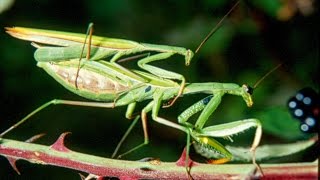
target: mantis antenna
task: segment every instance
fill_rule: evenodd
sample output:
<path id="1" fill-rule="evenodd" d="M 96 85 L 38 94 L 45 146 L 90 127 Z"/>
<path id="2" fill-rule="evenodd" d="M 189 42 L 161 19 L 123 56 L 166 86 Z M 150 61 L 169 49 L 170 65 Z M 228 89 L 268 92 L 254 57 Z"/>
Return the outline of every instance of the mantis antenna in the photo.
<path id="1" fill-rule="evenodd" d="M 237 6 L 239 4 L 240 0 L 238 0 L 232 7 L 223 17 L 222 20 L 221 18 L 217 25 L 213 28 L 212 29 L 202 42 L 200 44 L 195 51 L 196 54 L 204 44 L 205 43 L 206 43 L 211 36 L 220 28 L 222 23 L 230 14 Z"/>
<path id="2" fill-rule="evenodd" d="M 256 89 L 259 84 L 268 76 L 276 70 L 281 66 L 282 66 L 283 63 L 278 64 L 276 67 L 273 68 L 262 77 L 254 84 L 253 89 Z"/>
<path id="3" fill-rule="evenodd" d="M 253 93 L 254 89 L 256 89 L 259 84 L 268 76 L 276 70 L 281 66 L 282 66 L 283 63 L 281 63 L 279 64 L 275 67 L 270 70 L 268 71 L 270 72 L 268 72 L 259 79 L 257 80 L 253 87 L 246 85 L 248 89 L 247 91 L 251 96 Z"/>

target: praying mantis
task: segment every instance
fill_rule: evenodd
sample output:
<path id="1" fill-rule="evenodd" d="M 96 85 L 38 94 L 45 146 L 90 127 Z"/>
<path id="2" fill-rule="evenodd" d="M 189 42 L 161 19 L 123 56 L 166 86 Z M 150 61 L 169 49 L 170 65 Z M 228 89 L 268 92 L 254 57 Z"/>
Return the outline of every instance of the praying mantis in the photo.
<path id="1" fill-rule="evenodd" d="M 252 93 L 250 86 L 244 85 L 240 86 L 232 83 L 218 83 L 214 82 L 202 83 L 187 83 L 184 77 L 180 74 L 159 68 L 148 64 L 153 61 L 164 60 L 175 54 L 179 54 L 184 56 L 186 65 L 189 65 L 194 53 L 190 50 L 184 48 L 160 45 L 155 45 L 119 39 L 107 38 L 96 36 L 92 36 L 92 30 L 88 31 L 89 37 L 89 42 L 86 46 L 87 35 L 72 33 L 17 27 L 13 28 L 6 28 L 8 33 L 14 37 L 33 42 L 36 48 L 35 57 L 38 66 L 45 70 L 52 77 L 67 89 L 76 94 L 91 100 L 103 102 L 85 102 L 55 99 L 48 102 L 36 109 L 16 124 L 1 134 L 1 137 L 27 120 L 32 116 L 50 105 L 59 104 L 108 108 L 112 108 L 120 106 L 127 106 L 126 117 L 131 119 L 137 103 L 143 101 L 149 100 L 149 103 L 141 110 L 141 117 L 144 134 L 144 142 L 130 150 L 127 154 L 149 143 L 149 137 L 147 129 L 147 113 L 151 112 L 153 121 L 178 129 L 187 133 L 187 155 L 189 151 L 190 141 L 190 137 L 195 141 L 205 148 L 209 148 L 214 149 L 217 154 L 212 156 L 217 158 L 224 157 L 223 161 L 227 161 L 232 158 L 232 154 L 221 144 L 213 138 L 218 137 L 230 137 L 251 128 L 256 127 L 256 133 L 251 148 L 253 153 L 259 144 L 262 133 L 262 129 L 259 120 L 255 119 L 248 119 L 214 126 L 204 127 L 210 116 L 217 108 L 225 94 L 240 96 L 250 108 L 253 103 L 251 95 Z M 192 105 L 184 111 L 178 117 L 179 124 L 167 120 L 158 116 L 158 114 L 163 102 L 173 99 L 170 104 L 172 104 L 178 97 L 196 93 L 200 93 L 209 94 L 209 96 Z M 159 54 L 153 54 L 138 61 L 138 66 L 145 71 L 133 70 L 124 68 L 115 62 L 123 56 L 143 52 L 146 51 L 155 51 Z M 189 118 L 199 112 L 202 112 L 194 125 L 187 122 Z M 107 61 L 104 59 L 112 56 L 111 60 Z M 178 80 L 182 83 L 180 84 L 172 80 Z M 83 51 L 87 45 L 88 51 Z"/>
<path id="2" fill-rule="evenodd" d="M 36 113 L 52 104 L 61 104 L 110 108 L 128 105 L 126 115 L 127 119 L 131 117 L 137 102 L 148 100 L 152 100 L 142 109 L 141 116 L 145 139 L 143 144 L 139 145 L 131 150 L 132 151 L 139 148 L 144 145 L 148 144 L 149 140 L 147 129 L 147 113 L 151 111 L 153 120 L 160 123 L 183 131 L 192 137 L 201 144 L 207 144 L 218 151 L 220 154 L 224 154 L 228 156 L 227 151 L 221 144 L 213 143 L 214 141 L 207 137 L 218 137 L 229 136 L 236 134 L 252 127 L 258 127 L 257 130 L 254 144 L 251 148 L 255 149 L 259 142 L 261 134 L 261 126 L 258 120 L 246 120 L 236 123 L 226 124 L 220 128 L 209 127 L 203 128 L 205 123 L 220 103 L 224 94 L 231 94 L 241 96 L 248 106 L 252 106 L 253 103 L 249 89 L 246 85 L 240 86 L 236 84 L 228 83 L 187 83 L 182 95 L 198 93 L 205 93 L 211 95 L 196 103 L 183 112 L 178 118 L 181 125 L 168 121 L 158 116 L 158 113 L 161 107 L 162 101 L 168 100 L 177 95 L 180 87 L 176 82 L 166 79 L 161 79 L 156 76 L 142 71 L 134 70 L 129 71 L 119 65 L 104 61 L 82 61 L 78 79 L 78 89 L 74 86 L 78 63 L 78 59 L 57 62 L 38 62 L 37 65 L 42 68 L 57 81 L 72 92 L 89 99 L 99 101 L 114 101 L 109 103 L 101 102 L 86 102 L 62 100 L 53 100 L 46 103 L 35 110 L 28 115 L 17 124 L 13 126 L 0 135 L 2 136 L 25 121 Z M 200 111 L 202 112 L 194 126 L 186 122 L 190 117 Z"/>
<path id="3" fill-rule="evenodd" d="M 159 111 L 163 102 L 178 96 L 180 92 L 181 85 L 167 78 L 159 78 L 156 74 L 161 74 L 164 70 L 157 71 L 158 68 L 153 69 L 155 73 L 153 74 L 137 70 L 129 70 L 115 63 L 103 60 L 87 61 L 81 61 L 81 69 L 77 75 L 79 61 L 77 58 L 61 60 L 55 60 L 49 61 L 45 60 L 41 61 L 41 57 L 37 57 L 37 66 L 42 68 L 57 81 L 67 89 L 74 93 L 91 100 L 100 101 L 104 102 L 85 102 L 62 100 L 55 99 L 44 104 L 32 112 L 19 122 L 0 135 L 2 136 L 25 121 L 36 113 L 52 104 L 61 104 L 110 108 L 127 105 L 126 117 L 131 118 L 137 102 L 147 100 L 151 101 L 142 109 L 141 116 L 144 133 L 144 142 L 131 150 L 130 152 L 139 148 L 144 145 L 148 144 L 149 140 L 147 129 L 147 113 L 151 112 L 153 120 L 160 123 L 183 131 L 201 144 L 207 144 L 222 154 L 230 158 L 231 154 L 220 144 L 209 137 L 220 137 L 229 136 L 236 134 L 252 127 L 257 127 L 257 130 L 254 142 L 252 146 L 253 151 L 258 146 L 261 135 L 261 126 L 258 120 L 246 120 L 236 123 L 226 124 L 217 128 L 211 127 L 203 128 L 210 115 L 212 114 L 220 103 L 222 98 L 226 94 L 230 94 L 242 97 L 249 108 L 253 103 L 251 95 L 251 89 L 246 85 L 241 86 L 231 83 L 216 83 L 212 82 L 206 83 L 186 83 L 181 94 L 184 96 L 189 94 L 202 93 L 211 95 L 193 105 L 183 112 L 178 118 L 180 124 L 173 123 L 158 116 Z M 42 30 L 37 30 L 22 28 L 7 28 L 8 33 L 16 37 L 22 37 L 31 41 L 35 41 L 33 33 L 46 31 Z M 187 122 L 190 116 L 202 111 L 194 126 Z M 35 54 L 44 47 L 36 46 L 38 48 Z M 77 83 L 78 87 L 75 87 L 76 79 L 78 79 Z M 41 36 L 44 36 L 42 32 Z"/>

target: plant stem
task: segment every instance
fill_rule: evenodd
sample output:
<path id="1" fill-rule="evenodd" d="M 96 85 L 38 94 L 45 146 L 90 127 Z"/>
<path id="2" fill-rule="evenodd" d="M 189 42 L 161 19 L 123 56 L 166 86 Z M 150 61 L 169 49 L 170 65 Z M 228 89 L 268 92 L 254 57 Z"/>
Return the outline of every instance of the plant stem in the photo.
<path id="1" fill-rule="evenodd" d="M 21 158 L 32 163 L 57 166 L 81 171 L 99 177 L 117 177 L 121 179 L 188 179 L 185 167 L 178 165 L 179 160 L 176 162 L 162 162 L 158 160 L 154 160 L 145 162 L 137 161 L 129 161 L 105 158 L 81 153 L 70 150 L 64 144 L 64 139 L 67 133 L 63 133 L 60 137 L 53 145 L 48 146 L 0 138 L 0 154 L 8 159 L 15 170 L 18 171 L 14 163 Z M 220 165 L 204 164 L 193 162 L 191 170 L 191 174 L 194 179 L 249 179 L 254 178 L 255 166 L 251 164 L 230 164 Z M 317 178 L 317 163 L 309 163 L 305 164 L 301 163 L 299 164 L 262 165 L 261 166 L 265 174 L 264 178 L 277 177 L 283 177 L 287 175 L 291 177 L 309 177 Z"/>

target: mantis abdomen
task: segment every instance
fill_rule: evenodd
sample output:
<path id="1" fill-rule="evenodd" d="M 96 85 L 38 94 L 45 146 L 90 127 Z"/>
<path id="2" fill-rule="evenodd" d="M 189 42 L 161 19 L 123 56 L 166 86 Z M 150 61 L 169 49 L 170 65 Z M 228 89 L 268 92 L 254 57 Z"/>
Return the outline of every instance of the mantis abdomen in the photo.
<path id="1" fill-rule="evenodd" d="M 56 80 L 62 85 L 69 90 L 86 98 L 94 100 L 103 101 L 112 101 L 116 98 L 117 94 L 119 94 L 129 90 L 136 84 L 140 82 L 113 75 L 111 75 L 111 70 L 106 68 L 102 69 L 97 69 L 96 63 L 93 61 L 84 61 L 85 64 L 79 73 L 77 78 L 78 60 L 71 60 L 57 63 L 49 62 L 38 62 L 38 66 L 42 68 Z M 75 86 L 76 77 L 77 79 L 77 89 Z"/>

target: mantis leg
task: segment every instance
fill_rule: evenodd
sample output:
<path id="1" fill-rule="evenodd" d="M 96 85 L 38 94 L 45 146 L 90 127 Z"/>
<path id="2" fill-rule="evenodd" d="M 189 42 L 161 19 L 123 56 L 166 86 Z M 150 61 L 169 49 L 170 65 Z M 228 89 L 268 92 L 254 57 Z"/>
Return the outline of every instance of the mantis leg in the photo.
<path id="1" fill-rule="evenodd" d="M 149 72 L 162 78 L 172 79 L 179 80 L 181 81 L 180 88 L 178 93 L 176 97 L 171 101 L 169 105 L 168 105 L 164 107 L 169 107 L 174 104 L 174 103 L 179 97 L 182 93 L 184 89 L 186 81 L 183 75 L 173 72 L 156 67 L 148 64 L 149 63 L 151 62 L 169 58 L 169 57 L 173 55 L 175 53 L 169 52 L 165 52 L 167 53 L 161 53 L 149 56 L 138 61 L 138 66 L 143 69 Z"/>
<path id="2" fill-rule="evenodd" d="M 110 103 L 92 102 L 75 101 L 56 99 L 54 99 L 42 105 L 30 113 L 18 122 L 9 128 L 5 131 L 0 134 L 0 137 L 2 137 L 6 134 L 20 125 L 26 121 L 31 117 L 40 111 L 46 108 L 51 105 L 63 104 L 67 105 L 80 106 L 99 107 L 106 108 L 112 108 L 114 103 Z"/>
<path id="3" fill-rule="evenodd" d="M 78 79 L 80 68 L 81 61 L 84 51 L 87 39 L 88 35 L 89 36 L 88 49 L 86 57 L 87 61 L 88 60 L 90 59 L 91 45 L 92 36 L 93 30 L 93 23 L 90 23 L 88 26 L 87 32 L 86 35 L 82 49 L 79 57 L 79 61 L 76 75 L 75 84 L 76 89 L 78 89 L 77 81 Z"/>
<path id="4" fill-rule="evenodd" d="M 136 116 L 135 118 L 129 127 L 126 131 L 125 133 L 117 145 L 111 157 L 112 158 L 114 158 L 118 152 L 121 146 L 125 140 L 132 130 L 136 124 L 140 117 L 141 116 Z M 136 102 L 133 102 L 128 105 L 126 113 L 126 117 L 127 119 L 131 119 L 136 105 Z"/>
<path id="5" fill-rule="evenodd" d="M 182 126 L 179 125 L 172 122 L 166 120 L 160 117 L 158 117 L 158 112 L 161 106 L 161 98 L 163 94 L 161 93 L 155 93 L 155 96 L 157 96 L 155 99 L 155 106 L 153 107 L 152 116 L 153 120 L 157 122 L 165 125 L 168 126 L 178 129 L 187 133 L 186 157 L 185 164 L 186 170 L 188 174 L 189 177 L 191 177 L 190 172 L 189 161 L 190 143 L 190 138 L 191 134 L 189 128 Z"/>
<path id="6" fill-rule="evenodd" d="M 225 94 L 221 92 L 216 92 L 218 93 L 215 93 L 211 100 L 210 100 L 201 113 L 196 122 L 195 125 L 196 128 L 202 129 L 204 125 L 210 116 L 216 109 L 221 102 L 222 96 Z"/>
<path id="7" fill-rule="evenodd" d="M 213 139 L 208 138 L 208 136 L 213 137 L 227 137 L 244 131 L 249 128 L 256 127 L 256 131 L 254 139 L 250 150 L 253 155 L 253 164 L 259 167 L 255 161 L 255 151 L 260 142 L 261 137 L 262 133 L 261 123 L 255 119 L 251 119 L 218 125 L 208 127 L 204 128 L 203 127 L 205 123 L 208 119 L 210 115 L 214 112 L 218 105 L 220 104 L 223 93 L 219 92 L 214 94 L 214 96 L 209 96 L 199 101 L 191 106 L 186 110 L 178 116 L 179 123 L 183 124 L 189 127 L 189 129 L 192 125 L 186 121 L 193 115 L 201 111 L 202 112 L 196 122 L 194 131 L 191 130 L 192 137 L 197 141 L 203 144 L 208 144 L 208 146 L 214 148 L 214 149 L 227 157 L 227 159 L 231 159 L 232 155 L 219 143 Z M 224 158 L 217 161 L 223 160 L 221 161 L 225 162 L 226 158 Z M 202 132 L 197 134 L 197 131 Z"/>
<path id="8" fill-rule="evenodd" d="M 225 95 L 221 92 L 218 92 L 213 95 L 214 96 L 211 95 L 199 101 L 188 108 L 178 116 L 178 120 L 180 124 L 183 124 L 187 126 L 194 126 L 189 123 L 187 123 L 188 119 L 195 114 L 201 111 L 202 111 L 196 122 L 195 127 L 195 128 L 199 129 L 203 129 L 202 128 L 208 119 L 209 117 L 216 109 L 221 102 L 222 96 Z"/>
<path id="9" fill-rule="evenodd" d="M 257 119 L 244 119 L 246 120 L 236 121 L 234 122 L 217 125 L 204 128 L 200 131 L 202 132 L 198 134 L 194 131 L 196 137 L 225 137 L 229 137 L 245 131 L 253 127 L 256 127 L 256 130 L 254 139 L 251 146 L 250 150 L 252 153 L 252 160 L 254 165 L 260 170 L 260 168 L 255 159 L 255 152 L 260 142 L 262 134 L 262 127 L 260 121 Z M 202 141 L 200 142 L 204 142 L 206 141 Z"/>
<path id="10" fill-rule="evenodd" d="M 136 124 L 140 117 L 141 116 L 137 116 L 133 121 L 123 136 L 117 145 L 111 157 L 112 158 L 114 158 L 119 150 L 124 141 L 130 133 L 133 128 Z"/>
<path id="11" fill-rule="evenodd" d="M 126 152 L 118 156 L 118 158 L 122 158 L 121 157 L 126 155 L 146 145 L 149 143 L 149 139 L 147 129 L 147 112 L 151 111 L 154 103 L 154 101 L 150 101 L 152 102 L 148 103 L 146 107 L 144 107 L 141 113 L 141 117 L 143 129 L 144 135 L 144 142 L 141 144 L 140 144 Z"/>
<path id="12" fill-rule="evenodd" d="M 132 117 L 132 115 L 136 106 L 136 102 L 132 102 L 134 103 L 131 103 L 128 105 L 125 117 L 128 119 L 131 119 Z"/>
<path id="13" fill-rule="evenodd" d="M 155 93 L 154 97 L 155 101 L 155 105 L 153 107 L 152 116 L 153 120 L 159 123 L 161 123 L 168 126 L 181 130 L 187 133 L 187 138 L 186 153 L 186 157 L 185 166 L 188 173 L 188 175 L 190 175 L 189 166 L 189 161 L 190 143 L 190 135 L 191 137 L 190 131 L 188 128 L 181 126 L 180 126 L 176 124 L 166 120 L 160 117 L 158 117 L 158 112 L 161 106 L 161 101 L 163 93 L 161 92 L 159 93 Z"/>
<path id="14" fill-rule="evenodd" d="M 159 109 L 161 108 L 161 103 L 162 101 L 163 91 L 161 90 L 154 92 L 153 100 L 152 101 L 148 103 L 146 107 L 144 107 L 141 113 L 141 117 L 144 135 L 144 142 L 135 147 L 128 151 L 118 156 L 118 158 L 122 158 L 121 157 L 130 153 L 146 145 L 149 143 L 149 139 L 147 127 L 147 113 L 151 111 L 152 111 L 152 119 L 157 122 L 161 124 L 175 128 L 185 132 L 188 134 L 188 129 L 182 126 L 167 120 L 158 116 Z"/>
<path id="15" fill-rule="evenodd" d="M 186 162 L 187 163 L 189 157 L 190 145 L 190 136 L 191 136 L 198 141 L 202 139 L 192 134 L 194 126 L 191 124 L 187 122 L 190 117 L 199 112 L 202 111 L 202 112 L 197 121 L 196 124 L 198 123 L 204 124 L 210 116 L 220 103 L 223 95 L 222 93 L 216 93 L 214 96 L 210 95 L 199 101 L 191 106 L 181 113 L 178 117 L 178 121 L 180 124 L 184 124 L 188 129 L 187 143 L 186 152 L 187 153 Z M 206 141 L 207 142 L 211 145 L 219 145 L 220 149 L 224 151 L 222 152 L 228 152 L 221 144 L 214 140 L 211 140 L 207 138 Z"/>
<path id="16" fill-rule="evenodd" d="M 221 144 L 217 141 L 211 138 L 208 138 L 208 136 L 213 137 L 218 137 L 211 135 L 205 132 L 209 131 L 214 134 L 213 129 L 207 128 L 202 129 L 212 112 L 213 113 L 221 102 L 222 96 L 225 94 L 222 92 L 216 92 L 213 96 L 209 96 L 199 101 L 191 106 L 179 115 L 178 119 L 180 123 L 185 125 L 190 128 L 193 128 L 192 124 L 186 122 L 190 117 L 199 112 L 202 111 L 196 122 L 194 130 L 190 130 L 193 138 L 199 143 L 203 145 L 208 148 L 212 148 L 217 155 L 223 155 L 224 157 L 220 156 L 218 160 L 215 160 L 215 163 L 224 163 L 228 161 L 232 158 L 232 154 Z M 251 147 L 251 150 L 253 154 L 253 163 L 258 167 L 255 161 L 255 150 L 258 145 L 260 141 L 261 135 L 261 126 L 259 121 L 252 120 L 248 121 L 241 121 L 242 125 L 239 123 L 230 123 L 214 126 L 217 131 L 224 133 L 225 137 L 233 135 L 255 126 L 257 128 L 255 138 Z M 203 133 L 197 134 L 196 132 L 198 131 Z M 239 130 L 235 130 L 236 127 Z M 230 131 L 230 134 L 227 132 Z"/>

